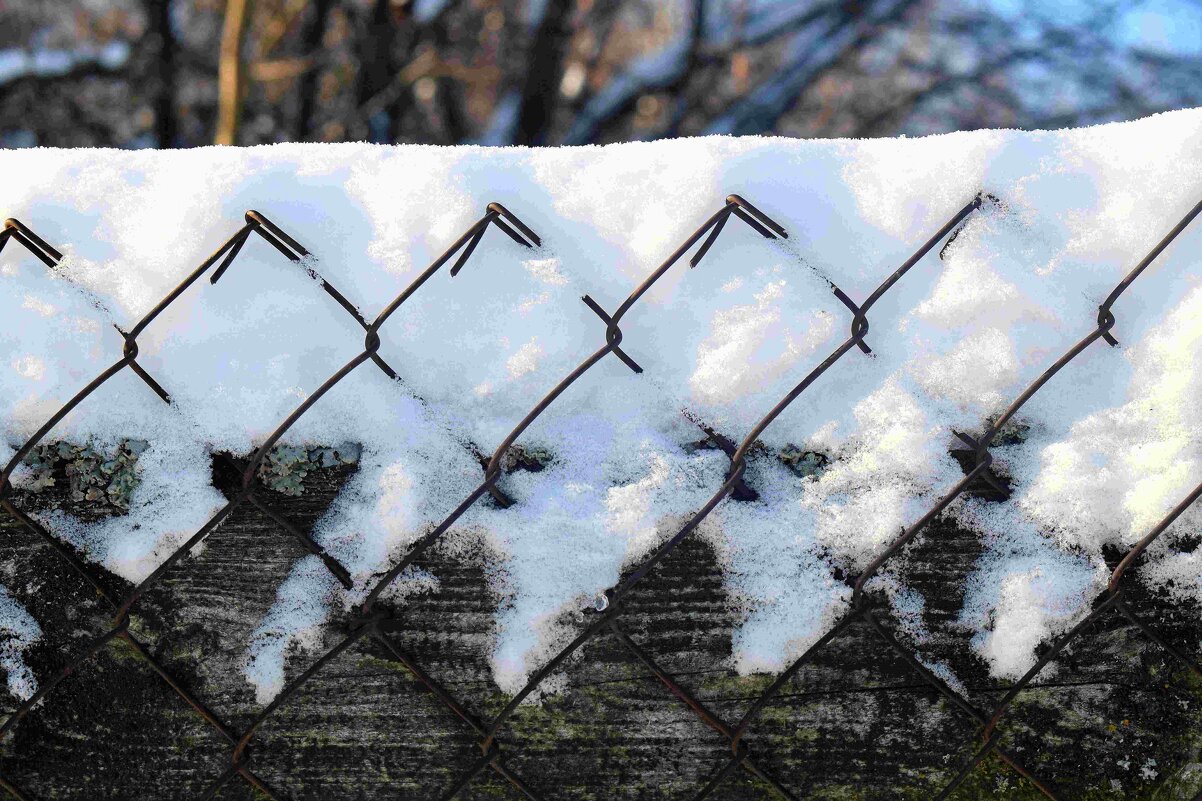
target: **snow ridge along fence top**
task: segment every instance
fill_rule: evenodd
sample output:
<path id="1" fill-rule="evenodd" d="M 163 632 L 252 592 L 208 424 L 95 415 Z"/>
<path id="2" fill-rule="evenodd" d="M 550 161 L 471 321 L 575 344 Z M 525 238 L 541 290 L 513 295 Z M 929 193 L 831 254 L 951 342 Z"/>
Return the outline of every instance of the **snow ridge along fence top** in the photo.
<path id="1" fill-rule="evenodd" d="M 400 614 L 379 604 L 382 593 L 486 494 L 503 506 L 512 503 L 497 485 L 506 452 L 552 403 L 595 365 L 611 354 L 637 373 L 643 370 L 623 345 L 622 319 L 657 281 L 697 245 L 688 263 L 696 268 L 733 216 L 765 239 L 788 237 L 772 218 L 738 195 L 732 195 L 611 313 L 586 294 L 582 300 L 604 323 L 604 343 L 539 400 L 482 463 L 482 481 L 439 523 L 430 529 L 369 590 L 364 601 L 345 623 L 345 636 L 285 687 L 242 732 L 231 730 L 187 687 L 168 672 L 130 630 L 130 614 L 144 594 L 244 503 L 253 505 L 322 562 L 343 587 L 351 587 L 350 572 L 308 534 L 256 497 L 256 470 L 281 437 L 337 383 L 369 361 L 391 379 L 399 374 L 380 354 L 380 329 L 427 280 L 454 258 L 449 274 L 457 276 L 491 226 L 525 249 L 540 247 L 539 236 L 510 210 L 496 202 L 371 321 L 308 264 L 304 247 L 260 212 L 247 211 L 244 225 L 127 332 L 118 328 L 124 344 L 122 357 L 90 381 L 23 444 L 0 473 L 0 506 L 53 547 L 113 611 L 113 622 L 52 676 L 0 726 L 2 740 L 53 690 L 114 640 L 121 640 L 230 745 L 230 766 L 213 779 L 203 797 L 212 798 L 237 777 L 269 798 L 282 798 L 252 771 L 251 747 L 259 727 L 331 661 L 360 640 L 371 640 L 402 666 L 475 735 L 480 751 L 451 787 L 430 788 L 444 799 L 455 799 L 484 771 L 493 771 L 530 799 L 552 798 L 553 789 L 529 783 L 509 766 L 500 742 L 513 712 L 577 650 L 597 636 L 612 635 L 674 695 L 730 744 L 731 755 L 693 797 L 711 797 L 737 770 L 750 773 L 781 798 L 797 798 L 766 764 L 754 757 L 748 740 L 757 719 L 788 681 L 857 619 L 866 622 L 884 649 L 898 653 L 911 670 L 975 726 L 982 744 L 937 796 L 946 798 L 991 752 L 1051 800 L 1061 798 L 1051 783 L 1033 774 L 1002 746 L 1002 723 L 1012 702 L 1068 644 L 1102 615 L 1119 613 L 1200 678 L 1202 669 L 1132 611 L 1123 593 L 1123 577 L 1140 556 L 1202 493 L 1200 484 L 1121 559 L 1107 587 L 1084 620 L 1054 642 L 1027 674 L 1011 686 L 994 710 L 980 710 L 930 670 L 874 615 L 867 585 L 876 574 L 971 485 L 983 483 L 1006 495 L 990 471 L 990 447 L 999 433 L 1027 401 L 1068 364 L 1099 339 L 1115 346 L 1113 306 L 1146 268 L 1202 211 L 1202 201 L 1195 205 L 1125 277 L 1098 308 L 1096 327 L 1055 362 L 976 438 L 956 431 L 969 450 L 972 467 L 944 497 L 884 549 L 860 575 L 848 580 L 853 592 L 847 614 L 775 679 L 736 722 L 724 722 L 652 658 L 623 628 L 621 619 L 627 595 L 721 503 L 745 490 L 746 456 L 764 430 L 810 386 L 853 349 L 869 355 L 869 311 L 930 251 L 955 237 L 968 216 L 996 198 L 983 193 L 970 200 L 859 304 L 833 283 L 829 288 L 850 313 L 850 334 L 754 425 L 737 447 L 730 439 L 708 432 L 731 460 L 724 482 L 694 515 L 616 586 L 599 597 L 580 633 L 536 672 L 494 718 L 482 719 L 462 704 L 393 641 Z M 364 331 L 363 349 L 310 394 L 260 445 L 240 472 L 240 487 L 222 508 L 123 598 L 108 590 L 99 569 L 14 504 L 10 475 L 57 424 L 105 382 L 128 367 L 164 402 L 171 403 L 169 392 L 138 363 L 138 337 L 158 316 L 206 273 L 215 284 L 234 262 L 251 235 L 258 235 L 308 274 Z M 20 221 L 9 219 L 0 233 L 0 252 L 10 241 L 20 244 L 53 272 L 63 255 Z M 0 786 L 18 800 L 31 797 L 0 773 Z"/>

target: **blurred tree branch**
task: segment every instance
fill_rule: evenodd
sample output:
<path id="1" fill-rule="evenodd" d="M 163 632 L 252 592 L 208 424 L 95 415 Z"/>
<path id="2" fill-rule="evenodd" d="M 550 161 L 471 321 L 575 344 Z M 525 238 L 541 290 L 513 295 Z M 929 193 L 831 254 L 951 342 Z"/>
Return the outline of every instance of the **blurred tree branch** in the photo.
<path id="1" fill-rule="evenodd" d="M 155 123 L 155 140 L 158 147 L 173 147 L 177 138 L 177 117 L 175 107 L 177 69 L 176 56 L 177 45 L 171 19 L 171 0 L 146 0 L 147 32 L 154 44 L 154 58 L 156 65 L 152 104 Z"/>
<path id="2" fill-rule="evenodd" d="M 540 19 L 536 20 L 529 54 L 526 60 L 527 65 L 526 74 L 520 92 L 516 129 L 513 140 L 514 144 L 529 145 L 547 144 L 554 110 L 558 102 L 562 73 L 562 62 L 569 43 L 567 24 L 571 9 L 570 0 L 545 0 Z"/>
<path id="3" fill-rule="evenodd" d="M 247 30 L 247 24 L 250 13 L 251 0 L 226 0 L 225 21 L 222 32 L 218 79 L 218 116 L 214 141 L 217 145 L 233 145 L 237 143 L 238 128 L 241 115 L 244 78 L 243 48 Z"/>
<path id="4" fill-rule="evenodd" d="M 297 91 L 299 100 L 297 116 L 293 126 L 291 138 L 297 141 L 304 141 L 312 137 L 314 113 L 318 99 L 318 74 L 315 63 L 326 34 L 332 4 L 332 0 L 313 0 L 311 12 L 301 34 L 302 46 L 306 67 L 299 77 Z"/>
<path id="5" fill-rule="evenodd" d="M 616 141 L 718 132 L 830 136 L 869 136 L 1005 126 L 1034 128 L 1092 123 L 1202 104 L 1202 44 L 1189 33 L 1202 27 L 1202 2 L 1141 6 L 1110 0 L 1064 8 L 1027 0 L 995 5 L 987 0 L 243 0 L 91 0 L 86 4 L 21 0 L 0 30 L 0 47 L 11 55 L 0 70 L 0 144 L 196 145 L 211 142 L 370 139 L 374 141 L 548 145 Z"/>

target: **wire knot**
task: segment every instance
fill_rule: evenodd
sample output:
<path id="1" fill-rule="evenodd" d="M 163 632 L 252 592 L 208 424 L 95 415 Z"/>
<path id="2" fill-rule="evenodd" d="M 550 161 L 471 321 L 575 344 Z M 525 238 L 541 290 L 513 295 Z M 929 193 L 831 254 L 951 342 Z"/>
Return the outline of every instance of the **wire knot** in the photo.
<path id="1" fill-rule="evenodd" d="M 583 295 L 582 300 L 606 325 L 606 337 L 607 347 L 635 373 L 642 373 L 643 369 L 627 354 L 619 346 L 624 338 L 616 318 L 612 317 L 594 300 L 588 295 Z"/>
<path id="2" fill-rule="evenodd" d="M 377 332 L 369 329 L 365 335 L 364 346 L 366 352 L 370 354 L 376 354 L 381 346 L 381 338 Z"/>
<path id="3" fill-rule="evenodd" d="M 1112 346 L 1118 346 L 1119 342 L 1109 333 L 1116 321 L 1113 314 L 1108 307 L 1104 305 L 1099 307 L 1097 320 L 1099 329 L 1104 340 Z"/>
<path id="4" fill-rule="evenodd" d="M 501 750 L 494 737 L 490 737 L 478 743 L 483 755 L 488 757 L 486 765 L 495 763 L 501 756 Z"/>
<path id="5" fill-rule="evenodd" d="M 743 763 L 750 755 L 750 751 L 748 747 L 741 738 L 742 732 L 738 732 L 730 741 L 731 749 L 734 756 L 734 761 L 736 765 Z"/>
<path id="6" fill-rule="evenodd" d="M 368 632 L 374 634 L 379 633 L 381 623 L 390 619 L 389 613 L 382 611 L 373 611 L 367 608 L 361 608 L 357 614 L 351 616 L 347 621 L 347 627 L 350 632 L 356 632 L 366 628 Z"/>
<path id="7" fill-rule="evenodd" d="M 239 771 L 247 767 L 252 760 L 250 746 L 248 744 L 240 748 L 236 748 L 232 753 L 231 758 L 231 768 L 235 771 Z"/>

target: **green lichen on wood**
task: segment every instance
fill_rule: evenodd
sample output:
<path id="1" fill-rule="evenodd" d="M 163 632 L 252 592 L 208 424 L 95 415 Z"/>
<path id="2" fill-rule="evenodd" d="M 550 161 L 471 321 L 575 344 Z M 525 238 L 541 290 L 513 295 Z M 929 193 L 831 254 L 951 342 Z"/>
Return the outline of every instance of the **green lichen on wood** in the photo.
<path id="1" fill-rule="evenodd" d="M 1020 444 L 1027 440 L 1032 429 L 1028 424 L 1012 419 L 1005 424 L 994 438 L 992 443 L 993 447 L 1001 447 Z M 995 421 L 991 419 L 989 425 L 993 425 Z"/>
<path id="2" fill-rule="evenodd" d="M 136 466 L 138 458 L 148 447 L 148 443 L 138 440 L 128 440 L 107 451 L 95 443 L 76 444 L 65 442 L 58 442 L 36 446 L 26 457 L 25 464 L 33 470 L 28 488 L 35 492 L 58 485 L 59 479 L 65 477 L 71 502 L 94 508 L 106 508 L 119 512 L 127 511 L 133 491 L 137 484 Z"/>
<path id="3" fill-rule="evenodd" d="M 815 451 L 803 449 L 793 445 L 787 445 L 779 451 L 777 457 L 791 472 L 802 478 L 817 477 L 822 474 L 830 463 L 830 458 L 825 454 Z"/>
<path id="4" fill-rule="evenodd" d="M 258 476 L 261 482 L 271 490 L 290 496 L 301 496 L 304 492 L 304 480 L 311 474 L 323 468 L 357 464 L 361 455 L 360 445 L 344 444 L 336 447 L 305 445 L 278 445 L 269 452 L 259 465 Z"/>
<path id="5" fill-rule="evenodd" d="M 507 450 L 502 460 L 502 469 L 507 473 L 518 471 L 539 472 L 554 460 L 554 455 L 549 449 L 535 445 L 526 446 L 519 444 L 514 444 Z"/>
<path id="6" fill-rule="evenodd" d="M 137 461 L 150 446 L 146 441 L 125 440 L 110 450 L 92 441 L 81 444 L 61 441 L 38 445 L 25 457 L 24 464 L 30 468 L 32 475 L 22 487 L 37 494 L 51 488 L 60 488 L 64 479 L 70 502 L 87 511 L 119 515 L 128 511 L 134 491 L 138 484 Z M 288 496 L 302 496 L 306 478 L 320 469 L 357 464 L 361 453 L 360 445 L 344 444 L 336 447 L 313 445 L 278 445 L 269 452 L 259 466 L 258 475 L 265 487 Z"/>

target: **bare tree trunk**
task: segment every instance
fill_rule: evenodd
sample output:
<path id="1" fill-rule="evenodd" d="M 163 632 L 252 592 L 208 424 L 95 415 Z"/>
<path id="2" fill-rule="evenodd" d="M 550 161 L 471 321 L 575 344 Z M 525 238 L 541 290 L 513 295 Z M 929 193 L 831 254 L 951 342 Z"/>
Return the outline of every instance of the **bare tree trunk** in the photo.
<path id="1" fill-rule="evenodd" d="M 310 62 L 306 70 L 300 77 L 298 85 L 299 107 L 294 129 L 293 138 L 299 142 L 310 138 L 313 128 L 313 117 L 317 102 L 318 82 L 320 71 L 317 64 L 325 34 L 332 0 L 314 0 L 312 16 L 304 29 L 302 45 L 306 56 Z"/>
<path id="2" fill-rule="evenodd" d="M 442 75 L 435 78 L 436 86 L 437 113 L 441 143 L 450 145 L 459 144 L 467 138 L 471 123 L 465 112 L 464 82 L 449 75 Z M 444 18 L 441 16 L 431 20 L 424 32 L 426 40 L 430 41 L 438 52 L 452 52 L 454 44 Z M 402 121 L 400 109 L 394 112 L 395 123 L 398 130 Z"/>
<path id="3" fill-rule="evenodd" d="M 559 92 L 564 54 L 570 39 L 566 29 L 571 6 L 570 0 L 548 0 L 544 13 L 535 31 L 528 60 L 524 83 L 521 90 L 521 102 L 516 129 L 514 134 L 515 144 L 528 145 L 546 144 Z"/>
<path id="4" fill-rule="evenodd" d="M 359 51 L 359 70 L 356 89 L 356 107 L 362 108 L 391 83 L 394 72 L 393 50 L 396 42 L 397 26 L 393 19 L 389 0 L 375 0 Z M 368 121 L 366 138 L 371 141 L 385 141 L 391 130 L 392 112 L 388 109 L 381 109 Z M 381 120 L 378 115 L 387 115 L 388 120 Z"/>
<path id="5" fill-rule="evenodd" d="M 156 143 L 159 148 L 169 148 L 176 144 L 178 128 L 175 104 L 177 68 L 176 59 L 176 43 L 170 19 L 170 0 L 147 0 L 146 8 L 150 38 L 154 41 L 155 57 L 151 67 L 155 71 L 153 104 Z"/>
<path id="6" fill-rule="evenodd" d="M 222 35 L 218 81 L 219 89 L 219 105 L 215 144 L 236 145 L 241 106 L 244 77 L 244 66 L 242 58 L 242 50 L 252 0 L 227 0 L 225 22 Z"/>
<path id="7" fill-rule="evenodd" d="M 672 107 L 667 125 L 660 135 L 662 137 L 674 137 L 679 135 L 680 127 L 689 108 L 689 79 L 697 76 L 697 70 L 701 61 L 700 57 L 705 35 L 705 22 L 706 0 L 695 0 L 689 36 L 690 43 L 684 69 L 679 79 L 669 90 L 672 95 Z"/>

